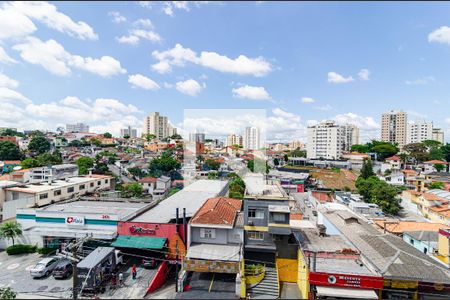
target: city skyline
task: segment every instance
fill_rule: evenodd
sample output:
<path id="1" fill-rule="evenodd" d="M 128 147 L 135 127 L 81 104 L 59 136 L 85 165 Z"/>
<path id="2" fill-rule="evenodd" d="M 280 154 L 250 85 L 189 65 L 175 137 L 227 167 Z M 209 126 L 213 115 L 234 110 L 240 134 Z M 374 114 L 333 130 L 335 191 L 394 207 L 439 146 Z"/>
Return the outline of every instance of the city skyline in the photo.
<path id="1" fill-rule="evenodd" d="M 444 130 L 446 142 L 450 137 L 450 100 L 446 92 L 449 74 L 446 67 L 449 53 L 450 30 L 446 12 L 450 9 L 449 3 L 286 3 L 279 5 L 268 2 L 225 3 L 181 2 L 140 2 L 92 3 L 88 6 L 71 3 L 0 3 L 0 109 L 6 113 L 0 115 L 0 126 L 24 129 L 55 129 L 66 124 L 87 123 L 94 132 L 110 132 L 118 136 L 123 128 L 132 127 L 142 131 L 145 116 L 155 110 L 168 118 L 176 128 L 182 127 L 184 109 L 265 109 L 270 125 L 267 129 L 267 141 L 306 141 L 307 126 L 328 119 L 359 126 L 361 142 L 380 138 L 381 114 L 391 110 L 402 110 L 408 113 L 408 121 L 427 121 Z M 266 23 L 267 17 L 278 21 Z M 211 116 L 209 121 L 214 126 L 215 118 Z"/>

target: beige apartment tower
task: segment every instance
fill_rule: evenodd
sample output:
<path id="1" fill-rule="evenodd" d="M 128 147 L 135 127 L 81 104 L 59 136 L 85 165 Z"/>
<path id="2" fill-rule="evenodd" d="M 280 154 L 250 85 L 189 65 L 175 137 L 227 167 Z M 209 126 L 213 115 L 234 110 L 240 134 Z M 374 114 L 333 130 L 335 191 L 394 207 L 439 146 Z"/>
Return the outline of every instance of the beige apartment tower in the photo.
<path id="1" fill-rule="evenodd" d="M 145 118 L 144 123 L 143 134 L 151 134 L 155 135 L 157 139 L 163 139 L 171 136 L 177 133 L 176 128 L 172 127 L 168 122 L 168 118 L 159 114 L 159 112 L 152 112 Z"/>
<path id="2" fill-rule="evenodd" d="M 382 114 L 381 127 L 381 140 L 386 142 L 397 143 L 399 148 L 402 149 L 407 141 L 407 113 L 400 111 L 391 111 Z"/>

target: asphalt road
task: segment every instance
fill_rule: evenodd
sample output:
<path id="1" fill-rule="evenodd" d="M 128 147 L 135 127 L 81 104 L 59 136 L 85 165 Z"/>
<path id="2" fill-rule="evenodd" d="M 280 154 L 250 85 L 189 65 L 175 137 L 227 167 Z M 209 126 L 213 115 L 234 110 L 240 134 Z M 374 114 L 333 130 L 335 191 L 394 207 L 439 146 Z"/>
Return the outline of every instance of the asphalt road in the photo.
<path id="1" fill-rule="evenodd" d="M 110 164 L 109 163 L 108 168 L 114 175 L 118 175 L 122 182 L 126 183 L 130 183 L 135 182 L 134 180 L 125 175 L 121 174 L 120 170 L 116 165 Z"/>
<path id="2" fill-rule="evenodd" d="M 235 282 L 236 278 L 236 274 L 207 273 L 192 272 L 192 277 L 188 278 L 186 284 L 190 286 L 189 290 L 177 294 L 175 299 L 239 299 L 235 294 L 236 286 Z"/>
<path id="3" fill-rule="evenodd" d="M 303 213 L 303 219 L 308 219 L 315 222 L 317 218 L 318 217 L 314 216 L 312 212 L 314 208 L 312 207 L 308 207 L 306 203 L 306 202 L 308 198 L 308 193 L 304 192 L 306 193 L 290 193 L 291 196 L 293 196 Z"/>
<path id="4" fill-rule="evenodd" d="M 15 255 L 10 256 L 3 250 L 0 254 L 0 268 L 2 271 L 0 274 L 0 287 L 11 287 L 16 292 L 20 294 L 51 297 L 54 298 L 69 298 L 71 295 L 72 281 L 72 277 L 62 280 L 60 279 L 56 280 L 51 276 L 38 279 L 34 279 L 30 276 L 29 271 L 34 265 L 42 259 L 42 255 L 35 253 L 31 254 Z"/>

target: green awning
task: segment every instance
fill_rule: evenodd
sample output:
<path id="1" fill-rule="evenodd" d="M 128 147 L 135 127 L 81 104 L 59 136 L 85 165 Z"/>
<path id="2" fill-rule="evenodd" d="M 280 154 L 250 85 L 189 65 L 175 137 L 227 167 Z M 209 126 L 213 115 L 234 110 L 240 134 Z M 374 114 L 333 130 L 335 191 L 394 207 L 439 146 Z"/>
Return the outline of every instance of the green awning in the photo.
<path id="1" fill-rule="evenodd" d="M 166 243 L 167 238 L 155 237 L 133 236 L 118 236 L 116 240 L 110 244 L 111 246 L 121 248 L 126 248 L 147 249 L 163 249 Z"/>

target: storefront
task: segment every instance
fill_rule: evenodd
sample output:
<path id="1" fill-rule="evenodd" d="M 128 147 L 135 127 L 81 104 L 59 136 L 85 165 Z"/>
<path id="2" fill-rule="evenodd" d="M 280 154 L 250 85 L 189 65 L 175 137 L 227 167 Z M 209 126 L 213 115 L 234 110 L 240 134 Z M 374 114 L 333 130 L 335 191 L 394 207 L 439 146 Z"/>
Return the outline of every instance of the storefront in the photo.
<path id="1" fill-rule="evenodd" d="M 346 299 L 350 298 L 357 299 L 378 299 L 379 290 L 383 288 L 383 278 L 379 276 L 366 276 L 351 274 L 328 273 L 316 272 L 309 272 L 309 283 L 311 287 L 311 293 L 310 298 L 319 299 L 333 298 L 336 299 Z"/>

